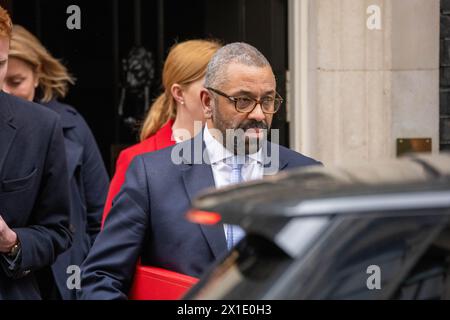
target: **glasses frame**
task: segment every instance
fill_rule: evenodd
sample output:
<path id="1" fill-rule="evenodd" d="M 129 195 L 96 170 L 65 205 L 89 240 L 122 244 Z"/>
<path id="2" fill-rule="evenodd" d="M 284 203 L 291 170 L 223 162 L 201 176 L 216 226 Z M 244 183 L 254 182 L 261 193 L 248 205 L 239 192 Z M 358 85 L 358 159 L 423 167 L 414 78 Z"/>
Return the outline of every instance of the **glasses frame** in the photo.
<path id="1" fill-rule="evenodd" d="M 275 111 L 271 112 L 264 111 L 263 107 L 262 106 L 262 100 L 253 98 L 252 97 L 248 97 L 246 98 L 252 99 L 255 103 L 253 107 L 252 107 L 250 111 L 244 111 L 240 110 L 237 108 L 237 104 L 239 97 L 227 95 L 227 94 L 219 90 L 209 87 L 205 88 L 211 91 L 228 99 L 234 103 L 235 110 L 240 113 L 252 113 L 258 104 L 261 106 L 261 109 L 263 113 L 268 114 L 274 114 L 279 111 L 280 107 L 284 100 L 283 99 L 276 91 L 275 93 L 274 104 L 276 100 L 280 101 L 278 108 Z"/>

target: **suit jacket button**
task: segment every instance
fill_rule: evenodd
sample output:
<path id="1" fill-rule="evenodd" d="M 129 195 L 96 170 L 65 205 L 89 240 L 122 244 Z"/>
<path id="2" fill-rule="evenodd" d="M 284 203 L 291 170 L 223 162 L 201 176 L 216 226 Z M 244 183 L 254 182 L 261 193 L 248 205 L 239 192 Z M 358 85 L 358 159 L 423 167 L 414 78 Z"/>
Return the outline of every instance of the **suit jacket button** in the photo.
<path id="1" fill-rule="evenodd" d="M 74 225 L 72 224 L 69 225 L 69 230 L 73 233 L 75 233 L 76 229 Z"/>

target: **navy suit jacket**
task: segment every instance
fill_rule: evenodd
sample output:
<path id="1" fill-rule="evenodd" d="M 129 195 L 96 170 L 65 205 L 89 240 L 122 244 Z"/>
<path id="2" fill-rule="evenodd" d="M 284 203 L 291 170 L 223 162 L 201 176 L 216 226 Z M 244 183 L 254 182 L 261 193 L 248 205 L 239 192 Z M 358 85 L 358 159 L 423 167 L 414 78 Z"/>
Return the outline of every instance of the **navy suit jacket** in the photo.
<path id="1" fill-rule="evenodd" d="M 0 214 L 8 225 L 16 232 L 21 243 L 22 250 L 18 260 L 12 261 L 4 254 L 0 254 L 0 299 L 41 299 L 40 292 L 36 280 L 37 272 L 50 267 L 58 255 L 67 249 L 71 242 L 71 234 L 69 230 L 69 220 L 70 204 L 66 162 L 62 129 L 57 115 L 41 106 L 9 95 L 0 91 Z"/>
<path id="2" fill-rule="evenodd" d="M 193 139 L 168 148 L 138 156 L 133 161 L 127 172 L 126 180 L 120 192 L 115 199 L 111 210 L 105 222 L 104 229 L 99 235 L 82 267 L 82 275 L 80 299 L 125 299 L 129 291 L 138 257 L 142 259 L 142 263 L 171 270 L 192 276 L 198 277 L 217 259 L 227 252 L 224 230 L 222 224 L 211 226 L 195 224 L 185 220 L 185 214 L 191 206 L 191 201 L 204 190 L 215 186 L 211 165 L 204 162 L 198 163 L 192 155 L 197 139 L 201 139 L 200 144 L 204 148 L 202 135 L 198 135 Z M 319 164 L 314 160 L 283 147 L 279 146 L 279 169 L 284 170 L 296 167 Z M 173 163 L 171 155 L 174 147 L 187 152 L 180 152 L 184 161 L 180 164 Z"/>

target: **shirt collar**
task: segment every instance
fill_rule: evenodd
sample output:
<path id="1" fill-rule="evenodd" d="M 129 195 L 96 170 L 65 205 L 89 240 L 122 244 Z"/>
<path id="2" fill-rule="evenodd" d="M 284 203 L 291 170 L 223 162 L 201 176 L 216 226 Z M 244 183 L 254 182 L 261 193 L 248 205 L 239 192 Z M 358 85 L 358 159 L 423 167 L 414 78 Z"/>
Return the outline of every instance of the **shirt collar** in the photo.
<path id="1" fill-rule="evenodd" d="M 223 146 L 220 142 L 213 137 L 209 131 L 207 123 L 204 128 L 203 137 L 211 164 L 214 164 L 232 158 L 234 154 Z M 255 161 L 263 165 L 262 148 L 261 148 L 255 153 L 247 155 L 251 162 Z"/>

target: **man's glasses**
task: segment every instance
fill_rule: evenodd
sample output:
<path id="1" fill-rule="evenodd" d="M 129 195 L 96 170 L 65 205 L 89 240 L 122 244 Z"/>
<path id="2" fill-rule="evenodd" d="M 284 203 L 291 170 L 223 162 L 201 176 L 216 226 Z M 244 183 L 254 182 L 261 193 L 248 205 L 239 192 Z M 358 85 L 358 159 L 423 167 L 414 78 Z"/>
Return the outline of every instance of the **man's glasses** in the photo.
<path id="1" fill-rule="evenodd" d="M 282 97 L 277 93 L 275 93 L 275 97 L 268 96 L 258 100 L 251 97 L 245 96 L 233 97 L 235 96 L 230 96 L 216 89 L 209 87 L 205 88 L 228 99 L 233 102 L 236 110 L 241 113 L 251 113 L 259 103 L 263 112 L 267 114 L 272 114 L 276 113 L 279 109 L 283 101 Z"/>

